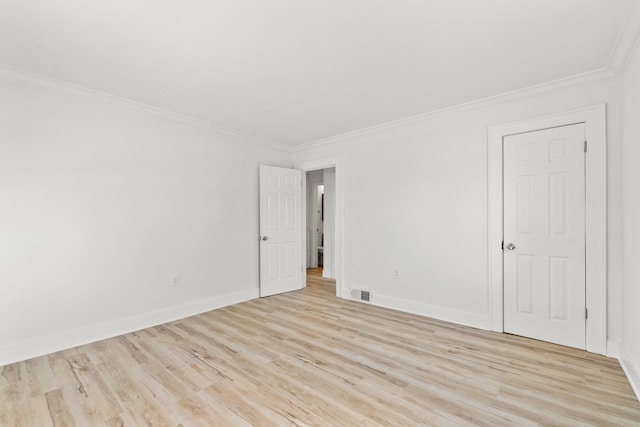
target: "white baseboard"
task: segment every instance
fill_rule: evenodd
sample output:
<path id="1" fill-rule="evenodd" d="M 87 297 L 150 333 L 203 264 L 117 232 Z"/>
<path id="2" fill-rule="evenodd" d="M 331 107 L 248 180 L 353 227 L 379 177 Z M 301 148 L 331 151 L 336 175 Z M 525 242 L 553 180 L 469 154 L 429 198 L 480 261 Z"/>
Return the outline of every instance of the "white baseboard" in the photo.
<path id="1" fill-rule="evenodd" d="M 410 300 L 387 296 L 372 292 L 371 295 L 371 304 L 377 306 L 388 308 L 454 323 L 481 329 L 491 330 L 491 320 L 489 316 L 480 314 L 461 311 L 439 306 L 432 305 Z M 343 293 L 343 298 L 352 299 L 349 291 Z"/>
<path id="2" fill-rule="evenodd" d="M 619 341 L 614 341 L 608 340 L 606 344 L 606 356 L 609 357 L 619 359 L 619 348 L 620 344 Z"/>
<path id="3" fill-rule="evenodd" d="M 63 350 L 117 336 L 213 310 L 257 298 L 260 294 L 256 288 L 210 298 L 205 300 L 192 302 L 130 317 L 84 327 L 77 329 L 14 344 L 0 348 L 0 366 L 6 365 Z"/>
<path id="4" fill-rule="evenodd" d="M 638 360 L 634 360 L 633 356 L 628 352 L 624 346 L 624 341 L 620 346 L 620 355 L 619 360 L 622 367 L 626 375 L 629 380 L 638 400 L 640 400 L 640 364 Z"/>

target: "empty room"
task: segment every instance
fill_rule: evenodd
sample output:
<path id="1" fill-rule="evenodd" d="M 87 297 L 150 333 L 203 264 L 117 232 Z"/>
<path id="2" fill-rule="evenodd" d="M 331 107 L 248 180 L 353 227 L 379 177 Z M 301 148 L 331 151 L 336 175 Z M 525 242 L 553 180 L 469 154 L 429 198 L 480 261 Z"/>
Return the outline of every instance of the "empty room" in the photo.
<path id="1" fill-rule="evenodd" d="M 640 426 L 640 0 L 110 0 L 0 0 L 0 427 L 37 426 Z"/>

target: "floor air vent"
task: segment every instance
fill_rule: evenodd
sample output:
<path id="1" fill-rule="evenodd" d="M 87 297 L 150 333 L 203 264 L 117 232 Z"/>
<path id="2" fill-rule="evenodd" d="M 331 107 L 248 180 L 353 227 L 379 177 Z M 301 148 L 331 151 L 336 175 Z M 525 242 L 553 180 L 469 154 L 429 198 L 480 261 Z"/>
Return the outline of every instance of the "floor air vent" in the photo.
<path id="1" fill-rule="evenodd" d="M 358 300 L 365 302 L 370 302 L 371 300 L 371 296 L 370 291 L 361 290 L 353 289 L 351 293 L 352 293 L 352 297 Z"/>

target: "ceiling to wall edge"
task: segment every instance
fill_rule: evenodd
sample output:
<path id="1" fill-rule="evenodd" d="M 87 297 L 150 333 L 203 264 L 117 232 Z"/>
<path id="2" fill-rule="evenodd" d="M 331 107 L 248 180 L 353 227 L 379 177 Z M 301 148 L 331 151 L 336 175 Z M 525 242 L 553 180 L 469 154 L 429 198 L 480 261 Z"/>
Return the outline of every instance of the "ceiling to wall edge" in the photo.
<path id="1" fill-rule="evenodd" d="M 237 138 L 287 152 L 296 152 L 331 143 L 337 143 L 382 130 L 395 128 L 418 121 L 431 119 L 474 109 L 515 99 L 578 85 L 618 78 L 623 74 L 633 54 L 640 44 L 640 5 L 632 3 L 617 37 L 606 67 L 571 76 L 460 104 L 341 134 L 292 146 L 252 135 L 211 122 L 121 97 L 102 92 L 82 86 L 0 64 L 0 78 L 6 81 L 21 83 L 37 87 L 47 87 L 75 95 L 88 97 L 103 102 L 137 108 L 149 111 L 171 120 L 194 126 L 202 127 L 230 135 Z"/>
<path id="2" fill-rule="evenodd" d="M 176 112 L 103 92 L 75 84 L 0 64 L 0 79 L 11 82 L 24 84 L 34 87 L 45 87 L 73 95 L 85 97 L 105 103 L 130 107 L 152 112 L 167 119 L 193 126 L 202 127 L 224 133 L 246 141 L 256 143 L 280 150 L 291 151 L 291 146 L 248 134 L 237 130 L 228 128 L 208 121 L 189 116 Z"/>
<path id="3" fill-rule="evenodd" d="M 608 59 L 607 68 L 613 71 L 616 75 L 621 76 L 624 72 L 640 41 L 640 7 L 637 2 L 631 2 L 628 7 L 624 22 L 619 31 L 612 50 Z"/>
<path id="4" fill-rule="evenodd" d="M 296 145 L 290 148 L 292 152 L 302 151 L 326 144 L 342 142 L 368 134 L 387 129 L 391 129 L 422 120 L 428 120 L 504 102 L 564 88 L 584 84 L 618 78 L 622 76 L 635 51 L 640 48 L 640 5 L 634 2 L 630 4 L 625 20 L 619 31 L 605 67 L 579 74 L 487 97 L 393 121 L 309 142 Z"/>
<path id="5" fill-rule="evenodd" d="M 616 74 L 612 72 L 607 68 L 603 68 L 580 74 L 504 93 L 499 94 L 436 110 L 357 130 L 326 138 L 297 145 L 291 147 L 291 151 L 301 151 L 327 144 L 342 142 L 368 134 L 399 127 L 419 121 L 430 120 L 499 103 L 573 86 L 617 78 Z"/>

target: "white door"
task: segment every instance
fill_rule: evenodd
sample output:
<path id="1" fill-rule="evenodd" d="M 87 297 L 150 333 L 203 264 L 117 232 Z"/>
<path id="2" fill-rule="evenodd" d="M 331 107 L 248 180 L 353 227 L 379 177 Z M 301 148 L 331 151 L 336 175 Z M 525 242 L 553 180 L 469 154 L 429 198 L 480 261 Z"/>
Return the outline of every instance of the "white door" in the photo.
<path id="1" fill-rule="evenodd" d="M 268 166 L 260 166 L 260 297 L 301 289 L 303 284 L 302 275 L 301 251 L 302 237 L 302 205 L 301 171 L 297 170 Z"/>
<path id="2" fill-rule="evenodd" d="M 506 332 L 578 348 L 585 349 L 585 180 L 584 123 L 504 137 L 503 141 L 504 177 L 504 328 Z"/>

